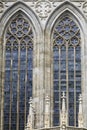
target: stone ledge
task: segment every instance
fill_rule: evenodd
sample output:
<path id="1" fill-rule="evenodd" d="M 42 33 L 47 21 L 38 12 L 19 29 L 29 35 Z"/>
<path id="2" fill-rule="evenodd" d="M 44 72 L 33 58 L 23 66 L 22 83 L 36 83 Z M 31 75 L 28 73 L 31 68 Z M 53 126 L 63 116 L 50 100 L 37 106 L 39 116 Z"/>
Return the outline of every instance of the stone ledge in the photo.
<path id="1" fill-rule="evenodd" d="M 56 127 L 45 128 L 33 129 L 34 130 L 61 130 L 63 129 L 59 126 L 54 126 Z M 87 128 L 81 128 L 70 126 L 68 127 L 66 127 L 65 130 L 87 130 Z"/>
<path id="2" fill-rule="evenodd" d="M 16 2 L 18 0 L 0 0 L 3 2 Z M 85 2 L 85 0 L 79 0 L 81 1 L 77 0 L 71 0 L 69 1 L 76 2 Z M 25 2 L 33 2 L 34 1 L 35 2 L 39 0 L 22 0 Z M 50 0 L 48 1 L 55 2 L 53 1 L 57 2 L 61 2 L 66 0 Z"/>

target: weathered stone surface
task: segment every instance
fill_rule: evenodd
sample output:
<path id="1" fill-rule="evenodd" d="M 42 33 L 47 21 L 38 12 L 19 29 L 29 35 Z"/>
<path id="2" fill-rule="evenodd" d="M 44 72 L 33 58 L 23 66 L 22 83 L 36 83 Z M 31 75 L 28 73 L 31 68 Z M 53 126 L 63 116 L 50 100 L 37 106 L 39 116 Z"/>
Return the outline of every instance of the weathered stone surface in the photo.
<path id="1" fill-rule="evenodd" d="M 87 73 L 87 23 L 87 1 L 85 0 L 3 0 L 1 1 L 0 2 L 0 101 L 1 99 L 0 106 L 0 130 L 3 130 L 3 107 L 4 97 L 3 93 L 4 91 L 3 87 L 4 81 L 4 63 L 5 59 L 4 55 L 5 51 L 5 34 L 7 26 L 10 21 L 12 16 L 13 16 L 18 12 L 16 11 L 20 11 L 25 14 L 31 22 L 33 29 L 35 37 L 34 41 L 33 66 L 33 93 L 34 107 L 36 111 L 36 121 L 35 128 L 43 128 L 45 123 L 47 123 L 47 126 L 53 127 L 53 67 L 52 46 L 52 35 L 52 31 L 55 24 L 57 20 L 59 20 L 60 16 L 65 14 L 63 13 L 65 13 L 69 14 L 76 22 L 78 25 L 81 31 L 81 44 L 82 52 L 81 50 L 82 70 L 82 86 L 83 106 L 83 112 L 84 122 L 83 126 L 87 129 L 87 79 L 86 81 Z M 45 98 L 47 94 L 49 97 L 49 110 L 50 114 L 48 113 L 49 114 L 49 118 L 44 116 L 45 112 Z M 86 130 L 84 129 L 67 127 L 66 130 Z M 60 128 L 58 127 L 56 128 L 49 128 L 47 129 L 54 130 L 59 130 Z M 47 122 L 45 122 L 45 117 L 47 120 Z"/>

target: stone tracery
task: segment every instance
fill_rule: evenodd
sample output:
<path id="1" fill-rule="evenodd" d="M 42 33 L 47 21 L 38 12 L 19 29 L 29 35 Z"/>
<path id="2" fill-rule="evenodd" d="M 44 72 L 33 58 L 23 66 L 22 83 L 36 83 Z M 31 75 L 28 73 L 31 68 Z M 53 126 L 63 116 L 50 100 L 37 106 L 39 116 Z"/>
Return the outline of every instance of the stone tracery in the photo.
<path id="1" fill-rule="evenodd" d="M 53 33 L 53 69 L 53 73 L 54 95 L 54 125 L 59 125 L 60 123 L 60 122 L 59 119 L 57 123 L 56 119 L 57 121 L 57 118 L 60 119 L 59 110 L 60 112 L 61 106 L 61 100 L 60 96 L 62 91 L 65 91 L 67 96 L 67 102 L 68 118 L 69 122 L 67 123 L 71 126 L 77 126 L 78 124 L 78 112 L 77 114 L 78 106 L 78 94 L 81 93 L 81 57 L 80 40 L 80 31 L 78 27 L 74 21 L 69 17 L 71 16 L 65 16 L 55 25 Z M 77 60 L 77 57 L 79 57 L 79 60 Z M 77 120 L 74 120 L 75 119 Z"/>
<path id="2" fill-rule="evenodd" d="M 75 42 L 74 41 L 73 43 L 73 38 L 72 40 L 71 38 L 73 44 L 74 43 L 75 43 L 75 46 L 77 42 L 76 43 L 77 40 L 76 38 Z M 61 38 L 60 36 L 60 42 L 59 40 L 58 42 L 59 45 L 62 40 L 61 39 Z M 16 44 L 15 42 L 16 47 L 15 45 L 15 47 L 14 51 L 17 47 L 18 49 L 18 45 L 16 45 Z M 23 50 L 24 48 L 25 41 L 23 44 Z M 14 28 L 14 32 L 15 34 L 15 30 Z M 58 36 L 58 41 L 59 39 L 59 38 Z M 15 40 L 17 43 L 16 39 Z M 63 46 L 64 44 L 63 42 Z M 19 36 L 20 38 L 20 35 Z M 9 42 L 10 44 L 10 41 Z M 70 44 L 71 44 L 71 43 L 70 42 Z M 63 41 L 64 42 L 64 40 Z"/>
<path id="3" fill-rule="evenodd" d="M 28 21 L 23 15 L 19 13 L 19 14 L 15 16 L 16 17 L 12 19 L 7 29 L 6 34 L 6 42 L 5 49 L 6 47 L 5 57 L 5 72 L 4 91 L 4 130 L 9 130 L 13 129 L 18 130 L 24 130 L 25 124 L 26 126 L 28 111 L 29 107 L 28 102 L 31 95 L 32 97 L 32 76 L 33 58 L 33 34 L 31 25 Z M 16 126 L 16 121 L 19 124 L 17 125 Z"/>

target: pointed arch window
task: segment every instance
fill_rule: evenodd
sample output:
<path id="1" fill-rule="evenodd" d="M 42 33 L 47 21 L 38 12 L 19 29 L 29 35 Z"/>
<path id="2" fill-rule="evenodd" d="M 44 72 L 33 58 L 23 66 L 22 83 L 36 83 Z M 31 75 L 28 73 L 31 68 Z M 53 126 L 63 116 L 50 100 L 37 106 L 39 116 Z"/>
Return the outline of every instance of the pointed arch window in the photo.
<path id="1" fill-rule="evenodd" d="M 17 14 L 14 19 L 13 17 L 7 28 L 5 37 L 6 41 L 5 48 L 5 71 L 4 90 L 4 130 L 24 130 L 24 128 L 26 124 L 27 117 L 29 109 L 29 103 L 28 105 L 29 99 L 32 95 L 32 75 L 33 69 L 32 71 L 33 65 L 33 33 L 32 29 L 31 24 L 28 20 L 28 19 L 24 17 L 25 16 L 20 13 Z"/>
<path id="2" fill-rule="evenodd" d="M 53 121 L 54 126 L 59 125 L 60 125 L 60 119 L 61 101 L 61 94 L 64 90 L 66 93 L 66 106 L 68 113 L 68 124 L 71 126 L 78 126 L 78 97 L 81 92 L 81 44 L 80 29 L 71 17 L 67 15 L 68 16 L 64 16 L 55 26 L 53 32 L 53 77 L 54 103 L 54 112 L 53 116 L 54 122 Z"/>

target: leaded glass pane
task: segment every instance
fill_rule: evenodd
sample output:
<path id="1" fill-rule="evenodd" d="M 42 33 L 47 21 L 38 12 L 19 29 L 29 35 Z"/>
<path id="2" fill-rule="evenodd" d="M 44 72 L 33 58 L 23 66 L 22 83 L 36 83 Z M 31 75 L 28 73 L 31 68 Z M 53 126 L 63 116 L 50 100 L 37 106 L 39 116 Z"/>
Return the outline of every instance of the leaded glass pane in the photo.
<path id="1" fill-rule="evenodd" d="M 53 63 L 54 67 L 53 66 L 54 71 L 53 75 L 54 73 L 54 80 L 53 78 L 54 82 L 54 100 L 55 104 L 54 109 L 54 116 L 57 120 L 54 119 L 54 125 L 57 126 L 55 125 L 59 124 L 58 115 L 59 117 L 59 101 L 58 103 L 59 99 L 59 84 L 58 80 L 59 76 L 58 77 L 59 73 L 59 65 L 58 60 L 59 56 L 58 51 L 59 49 L 55 46 L 53 49 L 53 53 L 54 51 L 53 55 L 53 59 L 54 59 Z"/>
<path id="2" fill-rule="evenodd" d="M 4 130 L 24 130 L 25 126 L 26 126 L 28 113 L 29 109 L 29 104 L 28 104 L 30 96 L 32 96 L 32 77 L 33 59 L 33 35 L 32 28 L 30 24 L 27 19 L 22 14 L 18 14 L 12 19 L 7 28 L 6 36 L 5 55 L 5 72 L 4 91 Z"/>
<path id="3" fill-rule="evenodd" d="M 68 124 L 71 126 L 77 126 L 78 124 L 78 96 L 81 92 L 81 56 L 80 39 L 80 30 L 75 22 L 68 15 L 64 17 L 55 25 L 53 33 L 53 77 L 54 95 L 54 112 L 53 117 L 54 121 L 53 124 L 55 125 L 59 125 L 59 121 L 58 122 L 55 120 L 58 120 L 57 117 L 59 117 L 60 113 L 57 113 L 57 108 L 60 112 L 61 105 L 61 92 L 65 91 L 66 93 L 66 101 L 68 113 L 68 120 L 69 120 Z M 60 101 L 60 104 L 57 103 L 59 103 Z"/>

